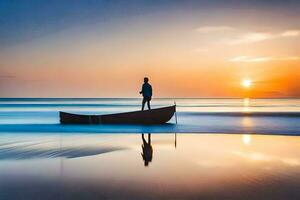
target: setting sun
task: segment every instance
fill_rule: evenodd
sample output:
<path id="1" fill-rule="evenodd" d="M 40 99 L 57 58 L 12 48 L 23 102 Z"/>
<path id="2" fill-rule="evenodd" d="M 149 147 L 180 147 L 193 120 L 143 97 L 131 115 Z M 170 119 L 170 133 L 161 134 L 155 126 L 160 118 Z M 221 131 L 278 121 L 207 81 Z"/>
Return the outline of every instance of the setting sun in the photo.
<path id="1" fill-rule="evenodd" d="M 251 87 L 252 83 L 252 81 L 247 79 L 246 79 L 242 81 L 242 86 L 246 88 L 247 88 Z"/>

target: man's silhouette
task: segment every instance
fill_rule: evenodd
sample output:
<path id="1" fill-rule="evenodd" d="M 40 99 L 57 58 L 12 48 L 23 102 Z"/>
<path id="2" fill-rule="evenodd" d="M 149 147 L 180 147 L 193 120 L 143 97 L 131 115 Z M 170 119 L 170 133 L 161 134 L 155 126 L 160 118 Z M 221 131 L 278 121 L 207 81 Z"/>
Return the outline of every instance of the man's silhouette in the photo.
<path id="1" fill-rule="evenodd" d="M 142 87 L 142 89 L 139 93 L 143 95 L 142 108 L 143 111 L 144 109 L 145 104 L 147 101 L 147 105 L 149 110 L 151 109 L 150 104 L 150 103 L 152 96 L 152 87 L 148 82 L 149 80 L 146 76 L 144 79 L 144 83 Z"/>
<path id="2" fill-rule="evenodd" d="M 148 142 L 146 141 L 144 137 L 144 133 L 142 133 L 142 138 L 143 142 L 142 147 L 142 152 L 141 154 L 143 158 L 144 162 L 144 166 L 148 166 L 150 164 L 148 163 L 152 161 L 153 152 L 153 149 L 151 143 L 151 135 L 152 134 L 148 133 Z"/>

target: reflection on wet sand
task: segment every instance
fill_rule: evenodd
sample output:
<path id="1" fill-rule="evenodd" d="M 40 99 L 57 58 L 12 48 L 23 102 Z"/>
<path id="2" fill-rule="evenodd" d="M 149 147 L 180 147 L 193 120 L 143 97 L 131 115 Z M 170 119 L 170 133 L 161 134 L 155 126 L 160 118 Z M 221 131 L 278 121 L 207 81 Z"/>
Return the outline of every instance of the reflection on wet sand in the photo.
<path id="1" fill-rule="evenodd" d="M 124 199 L 247 199 L 300 199 L 300 194 L 298 187 L 300 180 L 300 137 L 282 136 L 238 135 L 192 134 L 180 134 L 178 139 L 181 144 L 174 149 L 174 134 L 147 134 L 142 134 L 142 153 L 141 149 L 141 134 L 136 134 L 62 135 L 0 135 L 0 199 Z M 141 152 L 144 163 L 141 165 Z M 151 166 L 145 168 L 145 164 Z"/>
<path id="2" fill-rule="evenodd" d="M 54 145 L 49 141 L 34 141 L 18 142 L 0 143 L 0 160 L 16 160 L 52 158 L 56 158 L 60 157 L 67 158 L 76 158 L 88 156 L 92 156 L 111 152 L 126 149 L 123 147 L 108 147 L 95 146 L 81 145 L 74 145 L 66 147 L 62 146 L 63 140 L 61 136 L 58 141 L 60 145 Z"/>
<path id="3" fill-rule="evenodd" d="M 146 141 L 144 134 L 143 132 L 142 134 L 142 152 L 141 154 L 144 162 L 144 166 L 147 167 L 148 167 L 150 161 L 151 163 L 153 156 L 153 148 L 151 142 L 151 133 L 146 134 L 148 135 L 148 141 Z M 173 134 L 175 135 L 174 146 L 176 149 L 177 145 L 177 133 Z"/>
<path id="4" fill-rule="evenodd" d="M 15 147 L 11 148 L 0 148 L 0 160 L 5 160 L 3 159 L 10 160 L 30 159 L 47 158 L 54 158 L 58 157 L 71 158 L 77 158 L 81 157 L 98 155 L 100 154 L 107 153 L 120 150 L 124 150 L 121 148 L 100 148 L 102 147 L 96 148 L 73 148 L 55 149 L 57 148 L 49 149 L 25 149 L 22 147 Z"/>
<path id="5" fill-rule="evenodd" d="M 144 165 L 147 166 L 150 164 L 148 163 L 152 161 L 153 152 L 153 149 L 151 143 L 151 135 L 152 134 L 148 133 L 148 142 L 146 141 L 144 137 L 144 133 L 142 133 L 142 140 L 143 142 L 142 147 L 142 151 L 141 155 L 142 155 L 144 161 Z"/>

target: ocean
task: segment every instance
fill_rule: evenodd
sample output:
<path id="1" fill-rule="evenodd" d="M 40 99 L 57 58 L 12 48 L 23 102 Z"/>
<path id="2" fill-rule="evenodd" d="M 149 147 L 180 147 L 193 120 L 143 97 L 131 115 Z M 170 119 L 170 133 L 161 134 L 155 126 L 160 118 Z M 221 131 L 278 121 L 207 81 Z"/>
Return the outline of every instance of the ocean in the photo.
<path id="1" fill-rule="evenodd" d="M 60 125 L 58 112 L 63 111 L 81 114 L 102 114 L 115 113 L 139 110 L 141 106 L 141 99 L 135 98 L 2 98 L 0 101 L 0 133 L 140 133 L 144 132 L 151 133 L 160 133 L 164 132 L 169 133 L 181 133 L 185 132 L 194 133 L 233 133 L 256 134 L 277 134 L 300 135 L 300 99 L 215 99 L 205 98 L 193 99 L 189 98 L 169 99 L 152 99 L 152 107 L 155 108 L 176 104 L 177 106 L 177 115 L 178 123 L 176 124 L 174 116 L 166 125 L 143 126 L 136 125 Z"/>
<path id="2" fill-rule="evenodd" d="M 60 125 L 58 111 L 64 111 L 78 113 L 91 113 L 102 114 L 140 110 L 141 99 L 32 99 L 0 99 L 0 200 L 79 199 L 111 199 L 115 200 L 150 199 L 213 199 L 248 200 L 256 199 L 263 200 L 267 199 L 278 200 L 286 199 L 295 200 L 300 198 L 299 186 L 300 182 L 300 124 L 300 99 L 152 99 L 153 107 L 160 107 L 174 104 L 176 101 L 178 124 L 173 117 L 166 125 Z"/>

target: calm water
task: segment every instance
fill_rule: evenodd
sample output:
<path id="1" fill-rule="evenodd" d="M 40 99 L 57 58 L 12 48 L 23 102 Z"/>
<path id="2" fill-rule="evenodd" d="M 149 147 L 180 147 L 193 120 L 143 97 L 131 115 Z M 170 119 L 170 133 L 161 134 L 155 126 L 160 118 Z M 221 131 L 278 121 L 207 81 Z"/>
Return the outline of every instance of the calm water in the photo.
<path id="1" fill-rule="evenodd" d="M 176 99 L 177 107 L 178 125 L 174 118 L 166 125 L 149 126 L 127 125 L 59 125 L 58 111 L 65 111 L 77 113 L 112 113 L 136 110 L 140 109 L 140 99 L 0 99 L 0 200 L 37 199 L 170 199 L 281 199 L 300 199 L 300 192 L 298 188 L 300 181 L 300 136 L 300 99 Z M 174 99 L 153 99 L 153 107 L 173 105 Z M 291 136 L 282 136 L 284 133 Z"/>
<path id="2" fill-rule="evenodd" d="M 137 199 L 239 199 L 245 200 L 262 199 L 287 199 L 291 200 L 300 198 L 299 186 L 300 182 L 300 137 L 294 136 L 286 136 L 222 134 L 151 134 L 151 142 L 148 141 L 148 134 L 143 135 L 146 143 L 143 143 L 141 134 L 37 134 L 9 134 L 0 134 L 0 200 L 17 199 Z"/>
<path id="3" fill-rule="evenodd" d="M 153 107 L 159 107 L 171 105 L 176 101 L 177 107 L 178 124 L 176 126 L 174 117 L 167 125 L 161 126 L 131 126 L 126 125 L 118 126 L 99 125 L 95 126 L 65 126 L 59 125 L 58 111 L 65 111 L 77 113 L 89 113 L 104 114 L 138 110 L 140 109 L 141 99 L 38 99 L 34 98 L 28 99 L 15 99 L 0 99 L 0 133 L 25 133 L 46 133 L 44 132 L 59 133 L 64 132 L 95 133 L 142 132 L 194 132 L 237 133 L 256 133 L 279 134 L 300 134 L 300 99 L 174 99 L 153 99 Z"/>

